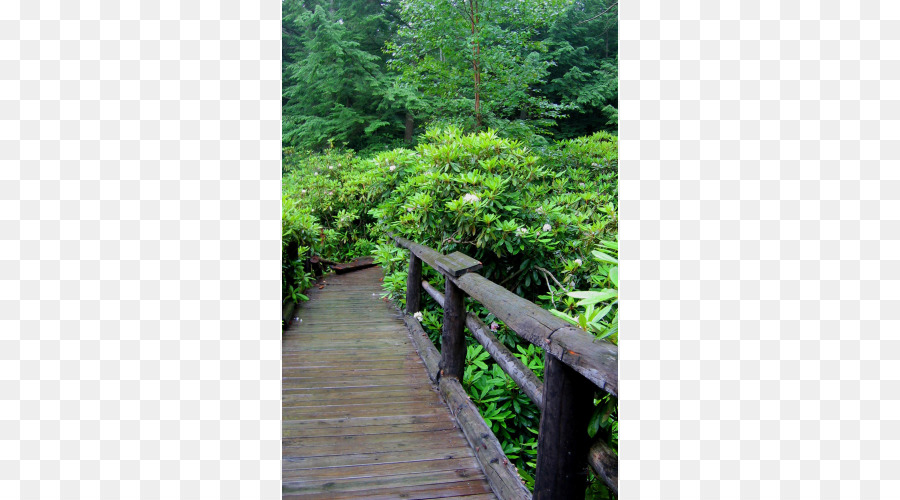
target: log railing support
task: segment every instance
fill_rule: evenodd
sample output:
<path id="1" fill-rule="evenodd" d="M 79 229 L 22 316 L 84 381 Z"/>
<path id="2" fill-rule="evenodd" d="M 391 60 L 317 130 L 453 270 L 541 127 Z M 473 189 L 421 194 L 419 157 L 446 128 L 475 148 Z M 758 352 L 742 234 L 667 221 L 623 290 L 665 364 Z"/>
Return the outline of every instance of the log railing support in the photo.
<path id="1" fill-rule="evenodd" d="M 466 313 L 464 303 L 464 293 L 451 280 L 447 278 L 445 288 L 441 351 L 442 355 L 441 372 L 441 377 L 452 377 L 462 381 L 465 364 L 466 346 L 464 334 L 465 319 Z"/>
<path id="2" fill-rule="evenodd" d="M 422 263 L 421 259 L 412 252 L 410 252 L 410 257 L 408 273 L 406 297 L 406 312 L 411 315 L 420 310 L 421 300 Z"/>
<path id="3" fill-rule="evenodd" d="M 617 495 L 617 455 L 599 440 L 592 447 L 587 430 L 593 407 L 593 397 L 597 389 L 618 397 L 618 348 L 562 321 L 538 306 L 518 296 L 475 272 L 482 266 L 480 262 L 459 252 L 444 255 L 426 246 L 392 235 L 396 245 L 411 250 L 410 269 L 407 285 L 407 313 L 412 314 L 419 310 L 423 288 L 444 308 L 441 354 L 437 353 L 418 323 L 411 318 L 406 318 L 421 351 L 430 376 L 439 383 L 443 394 L 473 447 L 496 495 L 504 500 L 527 497 L 527 490 L 519 487 L 519 479 L 514 470 L 502 456 L 502 450 L 459 384 L 464 372 L 466 351 L 464 329 L 467 324 L 475 337 L 499 364 L 541 409 L 534 494 L 533 499 L 584 499 L 587 480 L 587 461 L 605 484 Z M 533 374 L 489 333 L 489 328 L 474 316 L 467 315 L 464 302 L 466 296 L 485 307 L 521 338 L 545 351 L 544 387 L 530 387 Z M 446 282 L 444 294 L 421 280 L 421 262 L 427 263 L 445 277 Z M 491 446 L 501 451 L 491 456 Z"/>
<path id="4" fill-rule="evenodd" d="M 593 407 L 594 386 L 582 375 L 552 355 L 545 355 L 545 363 L 543 396 L 544 400 L 540 421 L 534 495 L 534 500 L 567 499 L 583 499 L 586 487 L 587 471 L 585 461 L 590 443 L 587 430 Z"/>

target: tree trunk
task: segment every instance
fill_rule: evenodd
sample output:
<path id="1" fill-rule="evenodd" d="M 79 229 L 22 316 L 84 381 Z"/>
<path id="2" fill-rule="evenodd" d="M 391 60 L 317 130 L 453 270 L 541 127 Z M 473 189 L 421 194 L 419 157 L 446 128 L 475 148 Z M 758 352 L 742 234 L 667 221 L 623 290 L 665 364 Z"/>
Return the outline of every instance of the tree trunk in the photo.
<path id="1" fill-rule="evenodd" d="M 414 119 L 412 114 L 407 110 L 405 120 L 405 132 L 404 139 L 406 143 L 411 143 L 413 139 L 414 125 Z"/>
<path id="2" fill-rule="evenodd" d="M 480 102 L 480 87 L 481 79 L 479 57 L 480 59 L 480 42 L 476 41 L 473 47 L 473 55 L 474 91 L 474 98 L 475 102 L 474 107 L 476 122 L 476 129 L 480 131 L 482 124 L 482 120 Z M 477 0 L 472 0 L 471 5 L 471 31 L 473 36 L 477 35 L 478 15 L 478 7 Z"/>

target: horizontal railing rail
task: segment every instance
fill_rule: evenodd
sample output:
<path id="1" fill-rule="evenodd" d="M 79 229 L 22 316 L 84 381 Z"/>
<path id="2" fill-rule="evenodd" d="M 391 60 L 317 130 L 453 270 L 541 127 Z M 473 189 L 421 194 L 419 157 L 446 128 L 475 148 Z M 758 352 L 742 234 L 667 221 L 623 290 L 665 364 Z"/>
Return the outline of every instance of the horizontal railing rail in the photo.
<path id="1" fill-rule="evenodd" d="M 468 327 L 473 336 L 541 411 L 534 498 L 583 498 L 586 485 L 586 460 L 599 478 L 617 495 L 617 454 L 600 440 L 591 444 L 587 432 L 596 387 L 617 397 L 618 379 L 618 347 L 575 327 L 475 272 L 481 268 L 481 263 L 459 252 L 446 255 L 402 237 L 390 235 L 396 244 L 411 251 L 406 294 L 407 305 L 405 319 L 431 378 L 437 383 L 476 453 L 496 494 L 501 498 L 530 498 L 529 494 L 496 438 L 460 385 L 465 362 L 464 326 Z M 480 303 L 520 337 L 545 351 L 545 366 L 543 383 L 491 333 L 490 329 L 474 315 L 465 311 L 463 300 L 465 295 Z M 421 293 L 423 289 L 444 309 L 441 340 L 442 350 L 438 352 L 418 323 L 410 316 L 421 309 Z M 445 277 L 445 290 L 443 294 L 422 278 L 422 260 Z"/>

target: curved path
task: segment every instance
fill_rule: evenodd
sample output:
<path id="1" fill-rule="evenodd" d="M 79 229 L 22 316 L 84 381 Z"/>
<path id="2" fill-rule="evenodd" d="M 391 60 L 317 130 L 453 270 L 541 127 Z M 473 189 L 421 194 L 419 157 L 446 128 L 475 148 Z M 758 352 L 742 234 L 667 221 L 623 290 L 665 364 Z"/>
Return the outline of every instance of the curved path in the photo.
<path id="1" fill-rule="evenodd" d="M 400 314 L 380 297 L 382 272 L 378 267 L 341 275 L 331 275 L 310 290 L 310 300 L 298 308 L 297 318 L 284 334 L 282 351 L 283 371 L 283 497 L 287 499 L 404 498 L 408 499 L 461 498 L 468 500 L 495 498 L 474 454 L 437 391 L 433 388 Z"/>

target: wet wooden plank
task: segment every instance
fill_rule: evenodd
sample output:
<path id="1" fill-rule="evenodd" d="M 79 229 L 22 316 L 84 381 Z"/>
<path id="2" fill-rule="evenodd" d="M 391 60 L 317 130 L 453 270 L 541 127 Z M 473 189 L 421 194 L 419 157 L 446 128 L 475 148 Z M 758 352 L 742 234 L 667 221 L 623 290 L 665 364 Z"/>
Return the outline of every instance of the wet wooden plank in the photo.
<path id="1" fill-rule="evenodd" d="M 352 435 L 356 435 L 379 434 L 377 435 L 412 432 L 433 431 L 451 430 L 456 428 L 452 422 L 439 421 L 433 422 L 414 424 L 398 424 L 376 425 L 349 427 L 344 428 L 340 427 L 329 427 L 317 428 L 295 429 L 288 427 L 283 430 L 283 438 L 287 439 L 297 437 L 320 437 L 333 436 L 340 437 Z"/>
<path id="2" fill-rule="evenodd" d="M 349 427 L 379 425 L 398 424 L 414 424 L 435 422 L 444 419 L 442 414 L 435 415 L 415 416 L 410 415 L 354 418 L 340 418 L 313 420 L 283 420 L 283 429 L 292 428 L 300 428 Z"/>
<path id="3" fill-rule="evenodd" d="M 351 466 L 329 467 L 312 469 L 290 470 L 283 470 L 282 478 L 286 481 L 293 481 L 297 480 L 304 481 L 325 480 L 337 478 L 342 480 L 360 478 L 370 478 L 400 474 L 422 473 L 431 472 L 450 471 L 460 469 L 478 469 L 478 462 L 473 456 L 464 458 L 424 460 L 412 462 L 399 462 L 384 464 L 370 464 Z"/>
<path id="4" fill-rule="evenodd" d="M 481 498 L 497 498 L 491 494 L 484 491 L 485 485 L 478 481 L 463 479 L 461 480 L 415 486 L 391 487 L 385 487 L 371 488 L 367 490 L 354 490 L 334 492 L 302 494 L 285 494 L 283 498 L 287 500 L 340 500 L 355 499 L 378 500 L 393 500 L 400 498 L 411 500 L 458 498 L 467 498 L 471 495 L 481 495 Z"/>
<path id="5" fill-rule="evenodd" d="M 444 440 L 435 439 L 415 441 L 383 438 L 368 442 L 368 440 L 355 440 L 341 444 L 341 438 L 332 439 L 333 443 L 314 447 L 307 446 L 300 441 L 295 440 L 288 444 L 282 446 L 283 461 L 286 457 L 319 457 L 341 455 L 352 455 L 364 452 L 379 452 L 384 451 L 407 452 L 418 450 L 427 450 L 433 452 L 438 458 L 445 447 L 451 447 L 468 446 L 464 444 L 450 444 L 458 439 L 465 443 L 463 435 L 443 434 Z M 363 449 L 359 446 L 370 446 Z M 484 478 L 483 474 L 479 477 Z"/>
<path id="6" fill-rule="evenodd" d="M 448 459 L 474 457 L 473 452 L 468 446 L 446 449 L 437 454 L 432 450 L 422 448 L 405 451 L 383 451 L 372 453 L 363 453 L 310 457 L 288 457 L 283 462 L 283 470 L 304 469 L 312 469 L 326 467 L 336 467 L 373 464 L 414 462 L 424 460 Z"/>
<path id="7" fill-rule="evenodd" d="M 337 264 L 330 267 L 338 274 L 343 274 L 368 268 L 375 266 L 374 259 L 373 257 L 362 257 L 346 263 Z"/>
<path id="8" fill-rule="evenodd" d="M 294 493 L 316 493 L 330 491 L 362 491 L 368 494 L 374 489 L 381 487 L 410 487 L 437 484 L 468 479 L 476 479 L 482 472 L 477 468 L 443 471 L 392 475 L 388 476 L 355 478 L 336 478 L 324 480 L 283 480 L 283 493 L 287 494 Z M 486 484 L 484 488 L 490 488 Z"/>
<path id="9" fill-rule="evenodd" d="M 291 407 L 283 409 L 283 417 L 293 419 L 301 419 L 306 418 L 315 419 L 339 417 L 356 417 L 402 415 L 424 415 L 436 413 L 443 408 L 443 404 L 439 402 L 424 403 L 419 401 L 409 403 L 397 404 L 383 402 L 374 404 L 339 407 L 332 406 L 306 407 Z"/>
<path id="10" fill-rule="evenodd" d="M 323 395 L 318 395 L 309 392 L 301 394 L 285 394 L 282 398 L 284 407 L 297 406 L 331 406 L 341 404 L 350 404 L 373 403 L 383 401 L 387 398 L 397 401 L 418 400 L 431 397 L 431 391 L 427 389 L 411 390 L 400 389 L 396 391 L 370 391 L 366 390 L 354 393 L 345 393 L 341 396 Z"/>
<path id="11" fill-rule="evenodd" d="M 428 397 L 433 391 L 429 388 L 408 388 L 399 386 L 374 389 L 368 388 L 352 388 L 348 390 L 331 390 L 319 391 L 309 390 L 303 391 L 298 389 L 283 392 L 283 402 L 317 400 L 327 401 L 332 399 L 345 400 L 350 400 L 362 397 L 372 397 L 395 398 L 401 395 L 413 395 L 417 397 Z"/>
<path id="12" fill-rule="evenodd" d="M 391 446 L 412 445 L 424 446 L 432 443 L 438 445 L 462 436 L 459 429 L 453 429 L 436 431 L 430 430 L 420 430 L 412 432 L 384 434 L 374 434 L 316 437 L 305 436 L 299 437 L 282 437 L 282 447 L 287 448 L 298 446 L 309 448 L 326 447 L 333 450 L 345 448 L 352 451 L 367 450 L 384 443 L 390 444 Z"/>
<path id="13" fill-rule="evenodd" d="M 283 498 L 407 498 L 414 499 L 494 496 L 470 446 L 431 381 L 400 314 L 381 299 L 381 270 L 373 268 L 337 276 L 327 276 L 309 292 L 310 301 L 300 305 L 294 313 L 296 319 L 282 337 L 282 408 Z"/>

